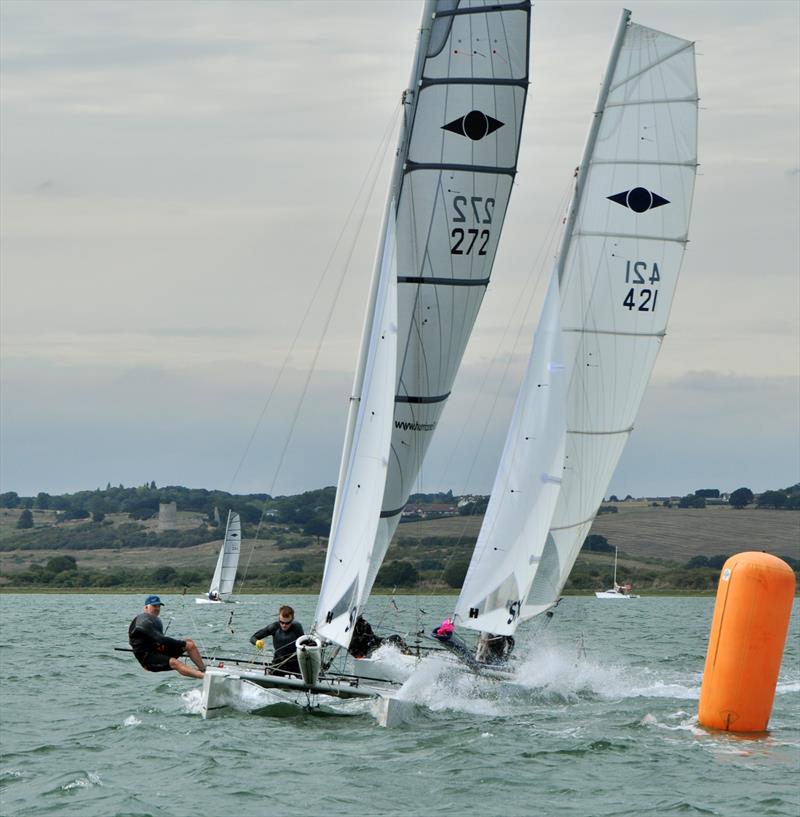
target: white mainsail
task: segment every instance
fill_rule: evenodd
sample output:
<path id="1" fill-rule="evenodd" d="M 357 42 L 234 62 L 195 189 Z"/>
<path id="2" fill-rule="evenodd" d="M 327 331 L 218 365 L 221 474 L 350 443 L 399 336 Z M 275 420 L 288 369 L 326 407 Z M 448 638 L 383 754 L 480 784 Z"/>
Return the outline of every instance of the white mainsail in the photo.
<path id="1" fill-rule="evenodd" d="M 515 173 L 528 83 L 530 0 L 426 0 L 411 80 L 403 98 L 403 122 L 380 245 L 384 248 L 376 264 L 345 439 L 323 588 L 315 617 L 315 632 L 347 647 L 352 623 L 365 604 L 445 404 L 489 280 Z M 385 476 L 376 481 L 378 502 L 370 522 L 349 522 L 343 517 L 355 513 L 370 516 L 364 502 L 359 509 L 344 496 L 352 463 L 359 460 L 361 410 L 373 325 L 378 318 L 386 240 L 392 230 L 396 239 L 397 347 Z M 365 559 L 341 552 L 334 539 L 355 526 L 363 535 L 373 523 L 376 529 Z M 336 571 L 336 579 L 328 582 L 328 569 Z M 343 537 L 341 547 L 348 551 L 351 546 Z"/>
<path id="2" fill-rule="evenodd" d="M 209 596 L 216 595 L 223 597 L 231 594 L 234 588 L 240 553 L 241 527 L 239 514 L 229 510 L 223 546 L 220 551 L 210 586 Z"/>
<path id="3" fill-rule="evenodd" d="M 466 585 L 457 609 L 461 626 L 511 635 L 519 622 L 550 609 L 563 588 L 609 483 L 630 433 L 664 335 L 686 243 L 697 162 L 697 89 L 693 43 L 630 22 L 630 11 L 624 10 L 576 180 L 556 268 L 561 307 L 560 320 L 568 379 L 566 390 L 566 444 L 560 490 L 550 520 L 548 507 L 499 500 L 514 513 L 539 517 L 536 529 L 541 532 L 545 519 L 550 529 L 545 538 L 497 538 L 490 529 L 476 556 L 484 560 L 493 547 L 495 563 L 510 561 L 504 549 L 517 546 L 531 559 L 532 577 L 529 593 L 520 580 L 497 586 L 498 568 L 477 570 L 489 580 L 477 578 Z M 487 514 L 487 521 L 502 533 L 507 529 Z M 501 611 L 491 618 L 488 601 Z M 538 429 L 545 434 L 551 418 Z M 517 455 L 507 447 L 504 457 Z"/>

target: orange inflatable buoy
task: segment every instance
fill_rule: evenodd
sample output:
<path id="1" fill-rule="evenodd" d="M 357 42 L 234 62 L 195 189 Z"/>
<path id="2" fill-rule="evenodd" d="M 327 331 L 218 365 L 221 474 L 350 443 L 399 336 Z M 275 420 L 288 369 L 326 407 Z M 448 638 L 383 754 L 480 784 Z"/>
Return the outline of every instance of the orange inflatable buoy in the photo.
<path id="1" fill-rule="evenodd" d="M 784 648 L 795 589 L 795 573 L 782 559 L 762 552 L 744 552 L 731 557 L 724 563 L 718 587 L 699 702 L 698 719 L 706 727 L 735 732 L 762 732 L 766 730 L 771 711 Z"/>

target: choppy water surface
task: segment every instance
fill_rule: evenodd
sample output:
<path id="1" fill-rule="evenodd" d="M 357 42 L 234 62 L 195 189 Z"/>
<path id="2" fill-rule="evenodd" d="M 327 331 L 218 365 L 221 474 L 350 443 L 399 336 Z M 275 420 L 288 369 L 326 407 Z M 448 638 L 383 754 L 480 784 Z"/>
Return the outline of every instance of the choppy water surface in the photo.
<path id="1" fill-rule="evenodd" d="M 147 674 L 130 655 L 112 649 L 125 644 L 127 623 L 141 608 L 143 597 L 86 595 L 7 595 L 0 597 L 0 814 L 7 816 L 212 815 L 577 815 L 799 815 L 798 771 L 800 763 L 800 668 L 797 602 L 768 735 L 750 738 L 710 733 L 697 726 L 696 709 L 714 598 L 643 598 L 634 602 L 605 602 L 587 598 L 565 598 L 547 630 L 519 639 L 522 685 L 512 687 L 440 671 L 434 663 L 423 668 L 404 693 L 418 704 L 410 722 L 388 731 L 377 726 L 367 702 L 337 702 L 313 714 L 289 705 L 265 708 L 260 714 L 232 711 L 207 722 L 198 715 L 199 683 L 170 673 Z M 248 653 L 248 635 L 273 618 L 279 602 L 293 603 L 302 622 L 310 623 L 315 597 L 245 596 L 228 628 L 229 607 L 197 607 L 191 598 L 165 595 L 164 620 L 170 635 L 196 637 L 206 649 Z M 369 619 L 414 626 L 421 607 L 431 627 L 450 610 L 452 598 L 398 596 L 399 613 L 379 598 L 374 600 Z"/>

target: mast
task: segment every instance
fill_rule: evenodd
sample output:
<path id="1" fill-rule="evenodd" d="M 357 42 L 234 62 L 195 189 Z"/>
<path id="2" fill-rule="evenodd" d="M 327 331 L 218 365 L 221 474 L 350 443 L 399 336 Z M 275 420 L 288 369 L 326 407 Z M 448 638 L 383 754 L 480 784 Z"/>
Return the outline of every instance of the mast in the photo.
<path id="1" fill-rule="evenodd" d="M 608 65 L 598 96 L 593 117 L 590 125 L 576 177 L 575 186 L 557 258 L 557 273 L 559 285 L 562 281 L 569 247 L 575 222 L 579 211 L 583 192 L 583 182 L 598 136 L 610 88 L 631 16 L 631 11 L 623 8 L 612 45 Z"/>

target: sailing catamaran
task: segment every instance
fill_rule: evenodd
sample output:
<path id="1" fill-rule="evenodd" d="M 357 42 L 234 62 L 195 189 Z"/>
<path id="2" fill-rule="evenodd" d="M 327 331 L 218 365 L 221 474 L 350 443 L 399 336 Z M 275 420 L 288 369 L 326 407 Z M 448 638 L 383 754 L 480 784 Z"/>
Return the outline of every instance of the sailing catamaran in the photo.
<path id="1" fill-rule="evenodd" d="M 663 338 L 686 243 L 697 162 L 697 92 L 694 43 L 630 22 L 631 12 L 623 10 L 581 162 L 550 287 L 481 531 L 454 615 L 459 627 L 510 637 L 522 622 L 550 611 L 557 602 L 629 436 Z"/>
<path id="2" fill-rule="evenodd" d="M 241 526 L 239 514 L 229 510 L 223 544 L 220 551 L 210 586 L 208 595 L 195 598 L 196 604 L 219 604 L 233 602 L 229 595 L 233 592 L 239 560 L 241 541 Z"/>
<path id="3" fill-rule="evenodd" d="M 301 667 L 309 669 L 305 691 L 342 694 L 323 689 L 317 673 L 329 663 L 331 654 L 349 645 L 355 623 L 364 607 L 447 400 L 490 277 L 515 174 L 529 78 L 530 0 L 426 0 L 410 82 L 402 97 L 403 118 L 369 298 L 346 430 L 323 580 L 311 635 L 297 643 Z M 207 673 L 205 700 L 213 709 L 215 675 Z M 269 686 L 262 673 L 247 679 Z"/>
<path id="4" fill-rule="evenodd" d="M 618 548 L 615 548 L 613 583 L 612 588 L 604 591 L 596 591 L 595 596 L 599 599 L 636 599 L 640 596 L 631 593 L 632 586 L 630 583 L 623 585 L 617 584 L 617 570 Z"/>

